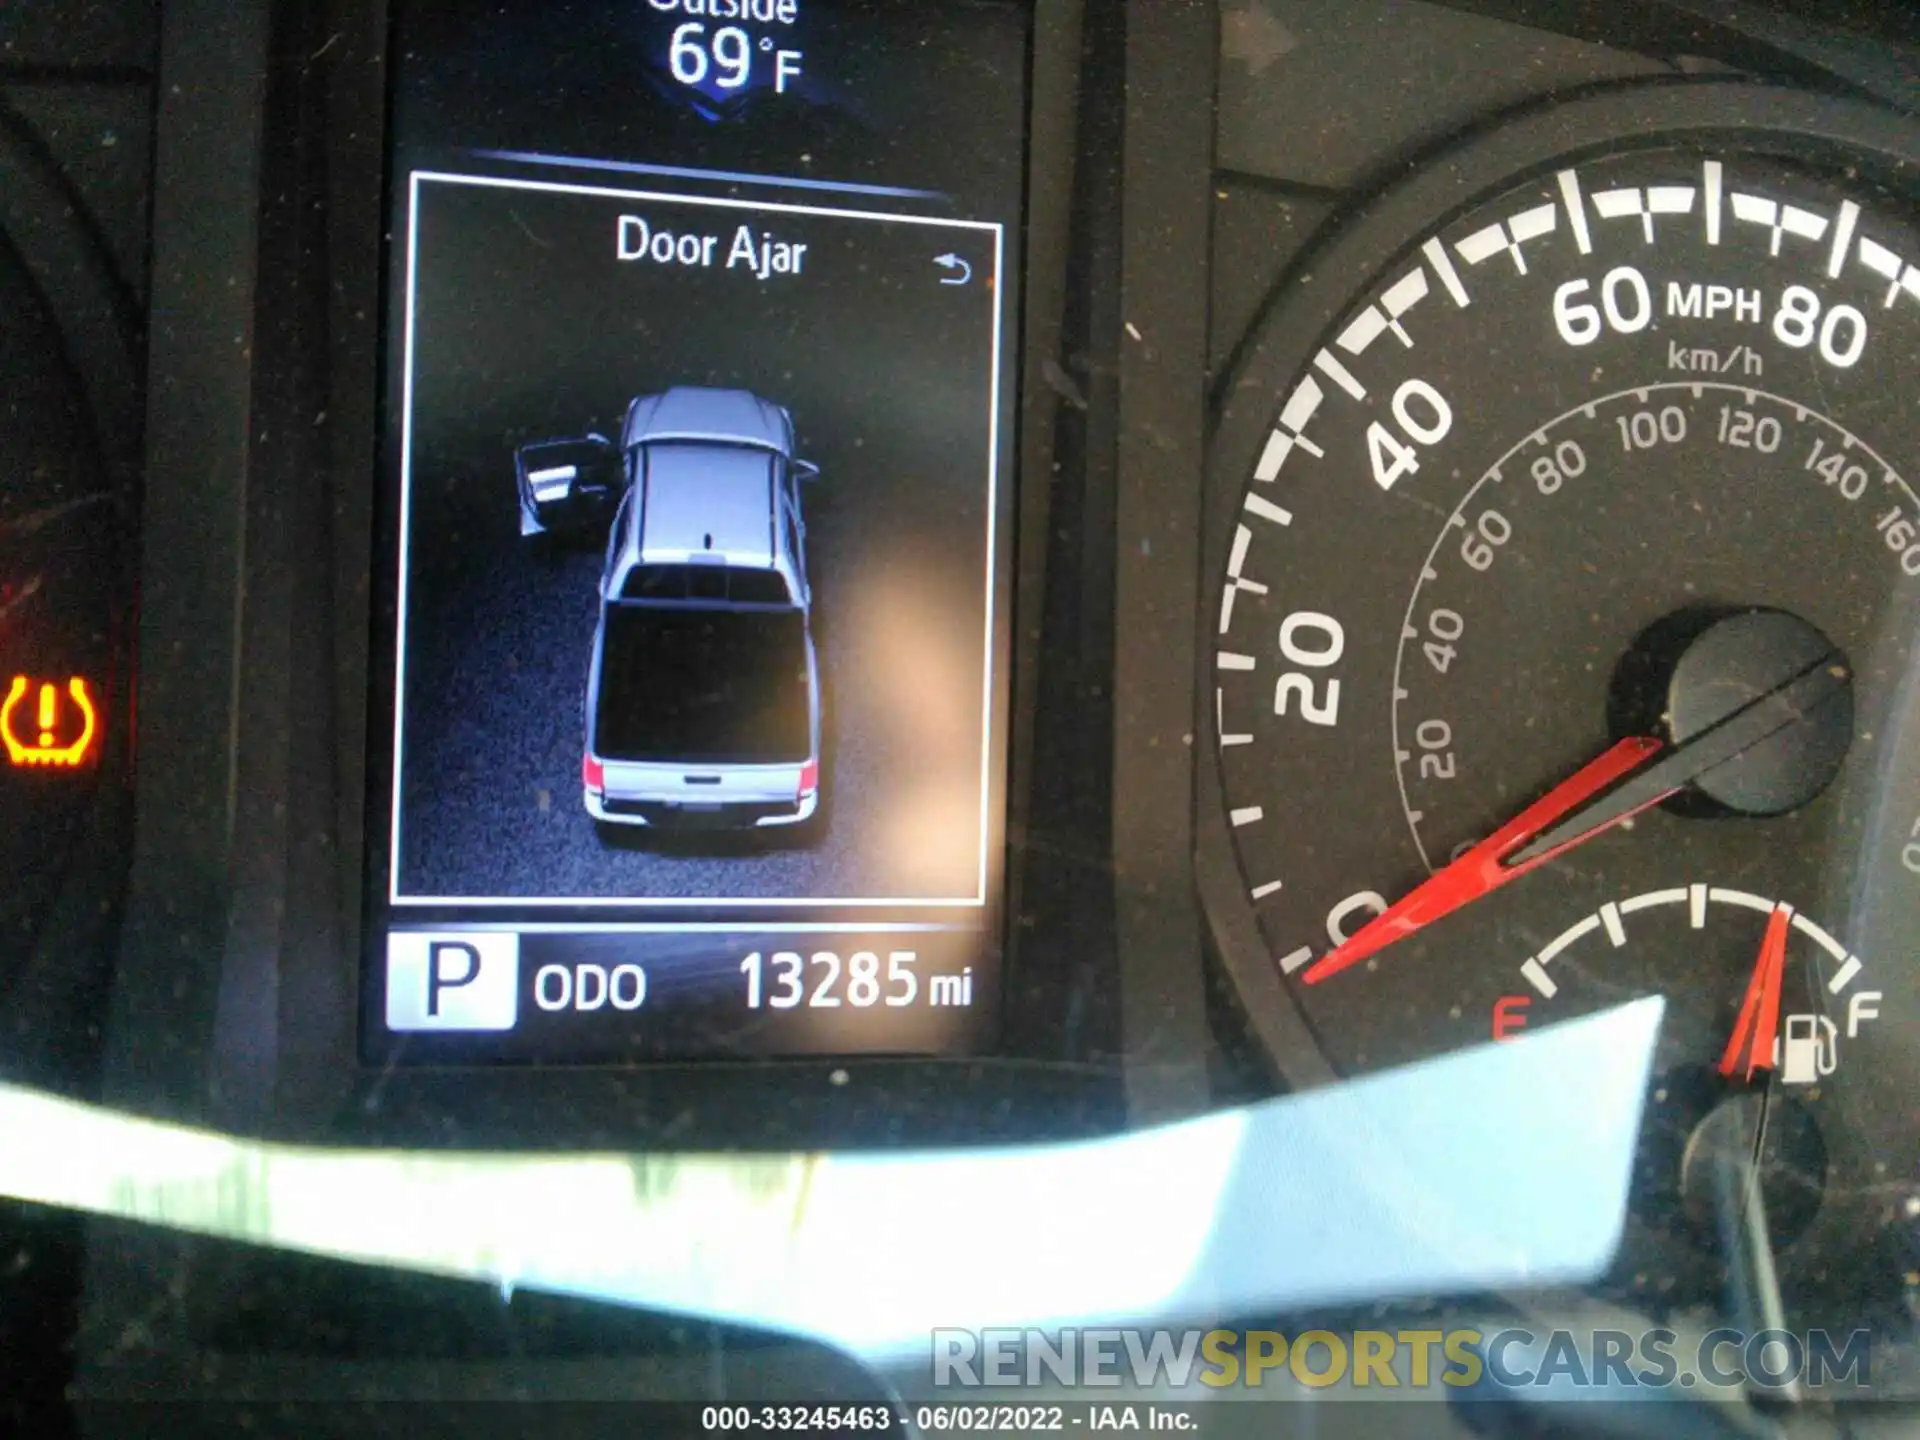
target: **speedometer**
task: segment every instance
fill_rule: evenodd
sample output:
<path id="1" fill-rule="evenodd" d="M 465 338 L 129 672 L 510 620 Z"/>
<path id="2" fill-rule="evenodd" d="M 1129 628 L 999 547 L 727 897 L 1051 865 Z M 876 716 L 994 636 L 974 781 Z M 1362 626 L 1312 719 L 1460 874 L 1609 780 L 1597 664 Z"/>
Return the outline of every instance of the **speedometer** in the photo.
<path id="1" fill-rule="evenodd" d="M 1789 1238 L 1885 1181 L 1912 1181 L 1909 1045 L 1920 1004 L 1908 944 L 1920 925 L 1920 735 L 1913 720 L 1920 611 L 1920 238 L 1904 168 L 1920 140 L 1877 112 L 1749 86 L 1685 85 L 1589 97 L 1496 129 L 1388 192 L 1312 262 L 1253 340 L 1221 414 L 1211 479 L 1200 878 L 1217 949 L 1280 1069 L 1298 1078 L 1371 1069 L 1530 1029 L 1645 993 L 1668 996 L 1656 1101 L 1683 1150 L 1729 1102 L 1768 1097 L 1782 1175 L 1775 1211 Z M 1675 1226 L 1690 1202 L 1683 1176 L 1670 1187 Z"/>

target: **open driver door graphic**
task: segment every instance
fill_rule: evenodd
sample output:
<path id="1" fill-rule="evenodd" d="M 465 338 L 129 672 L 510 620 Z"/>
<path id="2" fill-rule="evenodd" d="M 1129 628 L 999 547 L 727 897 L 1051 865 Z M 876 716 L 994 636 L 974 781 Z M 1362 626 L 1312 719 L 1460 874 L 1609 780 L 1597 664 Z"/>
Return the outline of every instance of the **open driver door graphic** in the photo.
<path id="1" fill-rule="evenodd" d="M 581 437 L 537 442 L 517 447 L 515 457 L 522 535 L 584 530 L 606 524 L 627 488 L 625 463 L 618 447 L 601 434 L 591 434 Z"/>

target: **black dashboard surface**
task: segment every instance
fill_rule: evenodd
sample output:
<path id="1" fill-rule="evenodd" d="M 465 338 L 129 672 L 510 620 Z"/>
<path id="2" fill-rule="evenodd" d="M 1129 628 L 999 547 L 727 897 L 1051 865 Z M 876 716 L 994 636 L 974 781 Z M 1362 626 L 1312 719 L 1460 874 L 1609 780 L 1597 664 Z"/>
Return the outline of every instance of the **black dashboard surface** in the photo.
<path id="1" fill-rule="evenodd" d="M 1304 1313 L 1140 1312 L 1126 1324 L 1337 1331 L 1528 1322 L 1573 1333 L 1872 1332 L 1877 1405 L 1781 1388 L 1706 1405 L 1582 1409 L 1592 1433 L 1869 1433 L 1905 1422 L 1920 1271 L 1920 983 L 1910 974 L 1920 786 L 1911 646 L 1920 552 L 1911 393 L 1920 340 L 1920 24 L 1910 6 L 1488 0 L 965 0 L 519 6 L 75 1 L 0 14 L 0 591 L 1 1019 L 5 1092 L 225 1136 L 286 1156 L 928 1158 L 1073 1152 L 1299 1105 L 1272 1163 L 1359 1177 L 1323 1202 L 1417 1234 L 1422 1193 L 1367 1122 L 1322 1135 L 1342 1096 L 1663 996 L 1611 1252 L 1566 1285 L 1397 1286 Z M 623 1423 L 602 1401 L 882 1403 L 923 1431 L 921 1364 L 726 1315 L 519 1288 L 480 1262 L 424 1272 L 283 1250 L 235 1196 L 218 1219 L 155 1225 L 135 1201 L 0 1210 L 0 1405 L 21 1434 L 507 1424 L 504 1398 L 557 1397 L 560 1433 Z M 596 746 L 605 633 L 659 619 L 608 579 L 629 562 L 673 577 L 674 645 L 715 645 L 743 679 L 678 668 L 689 716 L 784 696 L 780 755 L 675 742 L 657 767 Z M 1564 1433 L 1571 1409 L 1505 1404 L 1195 1407 L 1322 1433 Z M 1496 1172 L 1432 1174 L 1431 1193 L 1558 1194 L 1533 1155 L 1498 1151 L 1499 1103 L 1460 1104 Z M 984 1196 L 979 1226 L 1100 1233 L 1100 1212 Z M 1609 1102 L 1572 1097 L 1565 1132 L 1610 1155 Z M 652 395 L 682 396 L 674 425 L 635 423 Z M 18 1128 L 8 1164 L 55 1173 Z"/>

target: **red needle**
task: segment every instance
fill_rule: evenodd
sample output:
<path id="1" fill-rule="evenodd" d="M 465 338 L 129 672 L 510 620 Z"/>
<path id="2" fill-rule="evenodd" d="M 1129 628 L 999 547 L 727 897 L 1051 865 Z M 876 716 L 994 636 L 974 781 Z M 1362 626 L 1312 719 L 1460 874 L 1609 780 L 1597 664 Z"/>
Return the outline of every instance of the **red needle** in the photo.
<path id="1" fill-rule="evenodd" d="M 1771 913 L 1756 964 L 1730 1038 L 1717 1067 L 1722 1076 L 1730 1078 L 1739 1067 L 1739 1052 L 1752 1029 L 1743 1078 L 1750 1080 L 1755 1070 L 1772 1068 L 1779 1013 L 1790 911 L 1786 905 L 1777 905 Z"/>
<path id="2" fill-rule="evenodd" d="M 1597 817 L 1594 826 L 1543 852 L 1509 864 L 1505 859 L 1546 829 L 1622 779 L 1662 748 L 1660 740 L 1638 737 L 1621 740 L 1452 863 L 1437 872 L 1303 972 L 1307 984 L 1319 982 L 1365 960 L 1378 951 L 1409 936 L 1667 797 L 1672 789 L 1653 794 L 1641 804 Z"/>

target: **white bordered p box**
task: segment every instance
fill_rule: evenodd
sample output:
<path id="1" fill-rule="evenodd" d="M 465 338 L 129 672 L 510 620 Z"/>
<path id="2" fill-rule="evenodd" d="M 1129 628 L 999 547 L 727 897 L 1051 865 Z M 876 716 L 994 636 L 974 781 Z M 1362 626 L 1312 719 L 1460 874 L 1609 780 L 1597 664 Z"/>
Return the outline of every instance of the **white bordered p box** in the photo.
<path id="1" fill-rule="evenodd" d="M 518 1018 L 519 978 L 519 936 L 512 932 L 441 932 L 395 931 L 389 935 L 385 1010 L 387 1027 L 392 1031 L 495 1032 L 513 1030 Z"/>

